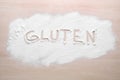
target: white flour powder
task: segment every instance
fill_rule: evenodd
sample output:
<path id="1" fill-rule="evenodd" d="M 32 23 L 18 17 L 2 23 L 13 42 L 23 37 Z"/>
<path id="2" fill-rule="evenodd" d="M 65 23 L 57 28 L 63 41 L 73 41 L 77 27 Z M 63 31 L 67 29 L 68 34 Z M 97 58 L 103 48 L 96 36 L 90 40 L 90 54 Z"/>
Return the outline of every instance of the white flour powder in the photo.
<path id="1" fill-rule="evenodd" d="M 22 18 L 16 20 L 11 23 L 9 27 L 9 34 L 8 45 L 7 49 L 9 52 L 13 57 L 26 63 L 35 64 L 39 64 L 43 65 L 48 66 L 51 64 L 61 64 L 68 63 L 80 58 L 96 58 L 106 54 L 108 51 L 114 49 L 115 43 L 115 39 L 114 35 L 112 31 L 112 24 L 110 21 L 106 20 L 102 20 L 96 19 L 98 18 L 94 16 L 90 16 L 82 15 L 76 12 L 75 12 L 63 15 L 39 14 L 37 14 L 29 18 L 22 19 Z"/>

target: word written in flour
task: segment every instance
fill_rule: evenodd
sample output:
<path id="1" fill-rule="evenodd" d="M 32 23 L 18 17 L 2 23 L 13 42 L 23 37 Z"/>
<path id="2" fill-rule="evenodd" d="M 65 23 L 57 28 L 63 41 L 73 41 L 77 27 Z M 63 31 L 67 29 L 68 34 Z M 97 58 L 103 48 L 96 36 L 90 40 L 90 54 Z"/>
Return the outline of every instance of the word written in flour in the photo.
<path id="1" fill-rule="evenodd" d="M 27 32 L 26 33 L 24 37 L 25 42 L 28 44 L 34 43 L 37 42 L 47 42 L 45 41 L 50 42 L 59 42 L 57 41 L 61 42 L 60 41 L 64 44 L 68 44 L 66 43 L 71 41 L 73 44 L 81 44 L 85 45 L 85 44 L 89 45 L 91 42 L 94 46 L 95 44 L 96 37 L 96 33 L 95 29 L 94 31 L 84 31 L 84 35 L 80 29 L 72 29 L 74 30 L 68 29 L 60 29 L 58 30 L 48 30 L 50 31 L 41 30 L 38 32 L 37 32 L 33 30 L 31 30 Z M 48 33 L 45 33 L 46 32 Z"/>

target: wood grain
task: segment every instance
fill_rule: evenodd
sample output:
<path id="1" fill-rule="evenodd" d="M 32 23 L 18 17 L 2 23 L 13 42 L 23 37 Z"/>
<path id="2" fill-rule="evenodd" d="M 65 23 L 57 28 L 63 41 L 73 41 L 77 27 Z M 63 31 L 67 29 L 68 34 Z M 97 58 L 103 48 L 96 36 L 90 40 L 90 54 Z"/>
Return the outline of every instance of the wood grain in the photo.
<path id="1" fill-rule="evenodd" d="M 42 0 L 0 0 L 0 80 L 120 80 L 120 27 L 120 1 L 118 0 Z M 37 67 L 23 64 L 16 60 L 12 59 L 6 50 L 7 44 L 8 32 L 9 28 L 8 27 L 11 21 L 17 18 L 21 17 L 25 18 L 30 16 L 36 13 L 50 13 L 54 14 L 59 13 L 63 14 L 64 13 L 71 12 L 73 11 L 78 11 L 83 14 L 94 15 L 99 17 L 102 19 L 108 19 L 112 21 L 113 25 L 113 30 L 115 34 L 117 37 L 115 50 L 111 51 L 109 51 L 106 55 L 99 58 L 90 60 L 88 59 L 83 59 L 77 60 L 72 63 L 63 65 L 59 65 L 48 67 L 40 67 L 42 66 Z"/>

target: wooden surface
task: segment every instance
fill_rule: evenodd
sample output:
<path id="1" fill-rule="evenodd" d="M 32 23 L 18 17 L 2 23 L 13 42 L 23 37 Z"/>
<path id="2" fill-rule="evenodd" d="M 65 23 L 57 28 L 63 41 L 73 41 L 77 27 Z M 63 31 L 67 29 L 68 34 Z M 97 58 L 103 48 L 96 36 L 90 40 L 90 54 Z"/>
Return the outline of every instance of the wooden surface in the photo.
<path id="1" fill-rule="evenodd" d="M 120 0 L 0 0 L 0 80 L 120 80 Z M 27 17 L 32 15 L 36 13 L 53 13 L 51 14 L 58 13 L 63 13 L 70 12 L 72 11 L 78 11 L 83 14 L 94 15 L 104 19 L 108 19 L 112 21 L 113 23 L 113 30 L 116 36 L 117 36 L 116 45 L 116 49 L 112 51 L 109 51 L 108 54 L 99 58 L 90 60 L 86 59 L 81 59 L 73 62 L 73 63 L 62 65 L 58 65 L 46 68 L 47 67 L 35 67 L 28 65 L 21 64 L 21 63 L 15 60 L 11 59 L 11 58 L 6 50 L 6 44 L 8 36 L 8 27 L 10 22 L 15 19 L 21 17 Z"/>

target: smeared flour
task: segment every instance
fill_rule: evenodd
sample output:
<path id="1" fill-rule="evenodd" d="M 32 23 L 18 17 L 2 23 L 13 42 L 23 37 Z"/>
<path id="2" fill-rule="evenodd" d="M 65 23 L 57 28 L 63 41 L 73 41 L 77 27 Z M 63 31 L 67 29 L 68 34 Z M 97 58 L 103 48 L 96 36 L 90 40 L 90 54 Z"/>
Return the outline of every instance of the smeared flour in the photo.
<path id="1" fill-rule="evenodd" d="M 8 45 L 7 49 L 12 56 L 17 59 L 22 61 L 23 62 L 33 64 L 38 64 L 48 66 L 51 64 L 61 64 L 68 63 L 80 58 L 90 58 L 90 59 L 99 57 L 104 55 L 110 50 L 114 49 L 115 43 L 115 37 L 112 31 L 112 24 L 110 21 L 106 20 L 101 20 L 94 16 L 92 16 L 82 15 L 76 12 L 72 12 L 74 13 L 70 13 L 62 15 L 41 14 L 36 14 L 29 18 L 22 19 L 22 18 L 17 19 L 10 24 L 9 29 L 9 34 Z"/>

